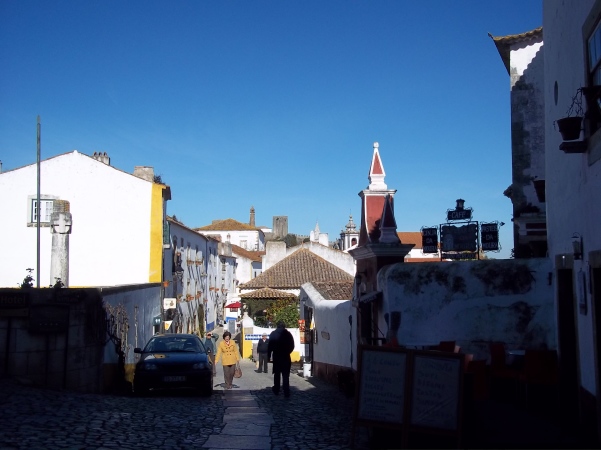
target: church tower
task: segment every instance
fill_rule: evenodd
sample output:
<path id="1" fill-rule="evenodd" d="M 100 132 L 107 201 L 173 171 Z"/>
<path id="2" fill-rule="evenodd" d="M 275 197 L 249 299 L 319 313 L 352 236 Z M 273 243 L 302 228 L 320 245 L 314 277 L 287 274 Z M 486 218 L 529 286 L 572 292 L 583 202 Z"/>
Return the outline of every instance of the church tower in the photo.
<path id="1" fill-rule="evenodd" d="M 340 235 L 339 246 L 339 250 L 346 251 L 352 247 L 356 246 L 358 244 L 359 234 L 357 230 L 353 219 L 352 214 L 349 214 L 349 220 L 344 230 L 341 231 Z"/>
<path id="2" fill-rule="evenodd" d="M 405 257 L 410 251 L 414 244 L 402 244 L 398 236 L 396 220 L 394 214 L 394 197 L 396 190 L 388 189 L 385 180 L 385 171 L 380 155 L 377 141 L 373 146 L 373 154 L 368 177 L 369 181 L 369 186 L 358 194 L 362 201 L 360 230 L 358 246 L 348 251 L 356 261 L 356 271 L 353 301 L 360 311 L 358 315 L 358 342 L 365 344 L 372 344 L 382 337 L 382 330 L 387 330 L 391 332 L 391 336 L 396 334 L 396 330 L 391 330 L 389 323 L 391 313 L 382 309 L 381 299 L 382 293 L 378 290 L 377 279 L 379 270 L 388 265 L 403 262 Z M 386 324 L 382 323 L 382 319 L 386 319 Z"/>

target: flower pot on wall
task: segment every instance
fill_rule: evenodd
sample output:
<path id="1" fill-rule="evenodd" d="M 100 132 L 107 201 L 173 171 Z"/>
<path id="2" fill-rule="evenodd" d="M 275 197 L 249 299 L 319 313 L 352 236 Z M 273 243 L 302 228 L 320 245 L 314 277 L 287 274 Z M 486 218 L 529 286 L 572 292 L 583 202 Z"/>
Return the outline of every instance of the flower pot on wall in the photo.
<path id="1" fill-rule="evenodd" d="M 575 117 L 567 117 L 557 120 L 556 123 L 564 141 L 576 140 L 580 137 L 580 133 L 582 128 L 582 117 L 577 116 Z"/>

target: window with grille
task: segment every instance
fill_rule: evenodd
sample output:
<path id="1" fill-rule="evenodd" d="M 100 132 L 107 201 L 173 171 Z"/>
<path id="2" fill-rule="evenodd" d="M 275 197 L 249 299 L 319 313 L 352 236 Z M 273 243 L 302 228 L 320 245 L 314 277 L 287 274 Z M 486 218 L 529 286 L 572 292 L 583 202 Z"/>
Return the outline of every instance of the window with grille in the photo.
<path id="1" fill-rule="evenodd" d="M 36 226 L 38 219 L 38 212 L 40 215 L 40 226 L 49 226 L 54 208 L 54 201 L 57 198 L 45 195 L 40 197 L 40 204 L 38 208 L 37 196 L 28 196 L 28 211 L 27 218 L 28 226 Z"/>

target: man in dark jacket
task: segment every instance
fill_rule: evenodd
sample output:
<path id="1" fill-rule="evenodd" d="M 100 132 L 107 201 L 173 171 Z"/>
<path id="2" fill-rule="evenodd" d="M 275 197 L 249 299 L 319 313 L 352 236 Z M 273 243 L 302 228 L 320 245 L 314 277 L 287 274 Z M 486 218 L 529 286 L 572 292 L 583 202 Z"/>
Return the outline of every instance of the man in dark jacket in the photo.
<path id="1" fill-rule="evenodd" d="M 291 360 L 290 355 L 295 346 L 294 339 L 291 333 L 286 329 L 283 320 L 277 323 L 277 329 L 270 334 L 268 346 L 268 354 L 273 363 L 274 386 L 271 388 L 275 395 L 278 395 L 280 390 L 280 374 L 282 378 L 282 386 L 285 396 L 289 397 L 290 393 L 289 384 L 289 380 L 291 365 Z"/>
<path id="2" fill-rule="evenodd" d="M 263 333 L 262 338 L 258 342 L 257 346 L 257 350 L 259 362 L 258 369 L 258 373 L 262 372 L 267 373 L 268 371 L 268 350 L 269 340 L 266 333 Z"/>

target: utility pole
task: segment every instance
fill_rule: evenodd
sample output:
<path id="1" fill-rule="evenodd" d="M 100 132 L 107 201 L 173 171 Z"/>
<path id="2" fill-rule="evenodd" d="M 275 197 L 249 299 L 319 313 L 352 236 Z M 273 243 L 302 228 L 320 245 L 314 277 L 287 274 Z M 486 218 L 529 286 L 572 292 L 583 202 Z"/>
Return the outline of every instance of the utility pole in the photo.
<path id="1" fill-rule="evenodd" d="M 36 284 L 37 288 L 40 288 L 40 217 L 41 213 L 40 196 L 40 164 L 41 142 L 41 128 L 40 117 L 38 114 L 37 119 L 37 200 L 36 208 L 37 210 L 37 219 L 36 223 L 37 227 L 37 252 L 36 275 Z"/>

